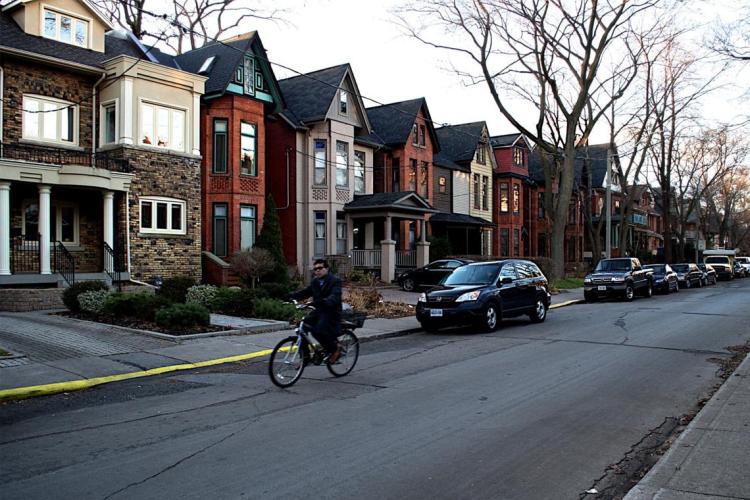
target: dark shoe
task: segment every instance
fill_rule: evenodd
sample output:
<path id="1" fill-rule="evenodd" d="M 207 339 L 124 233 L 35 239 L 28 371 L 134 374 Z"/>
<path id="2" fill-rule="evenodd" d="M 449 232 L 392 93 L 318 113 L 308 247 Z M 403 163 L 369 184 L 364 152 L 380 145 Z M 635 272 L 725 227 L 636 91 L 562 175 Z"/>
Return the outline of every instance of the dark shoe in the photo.
<path id="1" fill-rule="evenodd" d="M 340 344 L 338 344 L 336 350 L 329 356 L 327 360 L 329 364 L 335 364 L 339 359 L 342 353 L 342 348 Z"/>

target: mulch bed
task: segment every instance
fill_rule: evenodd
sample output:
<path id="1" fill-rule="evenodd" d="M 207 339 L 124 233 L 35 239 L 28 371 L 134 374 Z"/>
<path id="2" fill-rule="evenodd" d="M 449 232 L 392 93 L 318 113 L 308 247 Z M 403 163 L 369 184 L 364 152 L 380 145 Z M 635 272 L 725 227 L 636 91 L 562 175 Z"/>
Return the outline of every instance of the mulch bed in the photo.
<path id="1" fill-rule="evenodd" d="M 63 316 L 84 320 L 91 321 L 134 329 L 151 331 L 161 333 L 177 336 L 194 334 L 226 331 L 232 329 L 229 327 L 215 325 L 199 326 L 177 330 L 162 327 L 154 322 L 133 318 L 94 315 L 81 312 L 77 313 L 69 311 L 64 311 L 56 314 Z"/>

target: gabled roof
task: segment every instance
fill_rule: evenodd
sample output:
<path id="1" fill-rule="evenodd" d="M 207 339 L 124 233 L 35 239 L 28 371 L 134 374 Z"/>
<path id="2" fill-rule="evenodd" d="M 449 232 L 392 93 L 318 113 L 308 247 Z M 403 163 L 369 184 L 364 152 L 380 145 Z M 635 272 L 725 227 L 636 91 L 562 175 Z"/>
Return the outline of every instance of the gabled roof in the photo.
<path id="1" fill-rule="evenodd" d="M 425 213 L 430 212 L 437 212 L 426 200 L 413 191 L 407 191 L 405 192 L 393 192 L 377 193 L 365 195 L 355 195 L 353 200 L 344 206 L 344 210 L 349 212 L 358 211 L 366 211 L 376 209 L 384 209 L 415 212 Z"/>
<path id="2" fill-rule="evenodd" d="M 99 21 L 103 23 L 108 29 L 115 29 L 115 27 L 109 18 L 100 11 L 96 5 L 88 0 L 78 0 L 81 3 L 95 15 Z M 18 7 L 37 0 L 12 0 L 0 8 L 4 12 L 13 10 Z"/>
<path id="3" fill-rule="evenodd" d="M 349 63 L 344 64 L 281 80 L 278 82 L 286 103 L 284 114 L 291 113 L 291 120 L 308 123 L 323 120 L 326 115 L 330 105 L 350 68 Z"/>
<path id="4" fill-rule="evenodd" d="M 442 151 L 447 158 L 456 163 L 467 162 L 471 162 L 477 149 L 478 144 L 482 138 L 482 133 L 486 127 L 485 121 L 443 127 L 435 129 L 440 143 Z"/>
<path id="5" fill-rule="evenodd" d="M 427 129 L 434 145 L 434 151 L 439 151 L 439 144 L 425 98 L 420 98 L 372 107 L 366 110 L 373 129 L 372 137 L 390 147 L 397 147 L 403 145 L 408 141 L 418 113 L 421 109 L 425 117 Z"/>
<path id="6" fill-rule="evenodd" d="M 490 143 L 493 148 L 509 147 L 514 145 L 520 141 L 524 143 L 528 149 L 531 149 L 530 145 L 524 135 L 520 133 L 510 133 L 512 134 L 507 134 L 495 136 L 490 137 Z"/>
<path id="7" fill-rule="evenodd" d="M 584 165 L 586 165 L 591 185 L 594 188 L 603 188 L 606 177 L 609 144 L 592 145 L 583 146 L 576 149 L 575 172 L 574 184 L 577 186 L 581 184 Z M 544 184 L 545 180 L 543 169 L 540 158 L 540 152 L 538 148 L 529 155 L 529 177 L 536 182 L 540 184 Z M 562 155 L 561 149 L 559 154 Z"/>
<path id="8" fill-rule="evenodd" d="M 446 156 L 443 152 L 438 152 L 433 157 L 433 165 L 450 169 L 450 170 L 454 170 L 466 172 L 470 172 L 470 167 L 467 165 L 460 165 L 455 162 Z"/>

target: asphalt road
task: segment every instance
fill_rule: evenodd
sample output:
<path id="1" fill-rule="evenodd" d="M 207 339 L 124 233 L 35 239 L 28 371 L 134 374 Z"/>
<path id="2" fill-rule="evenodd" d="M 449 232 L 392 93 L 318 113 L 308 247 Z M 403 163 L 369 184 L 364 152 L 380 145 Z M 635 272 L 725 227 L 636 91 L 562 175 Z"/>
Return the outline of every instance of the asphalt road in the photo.
<path id="1" fill-rule="evenodd" d="M 267 378 L 265 362 L 244 363 L 108 385 L 83 392 L 0 405 L 0 490 L 3 498 L 327 498 L 469 498 L 576 499 L 665 419 L 688 413 L 720 383 L 717 360 L 728 357 L 727 348 L 750 340 L 750 280 L 738 280 L 712 287 L 634 301 L 576 305 L 552 311 L 544 324 L 533 325 L 524 320 L 505 321 L 499 331 L 488 335 L 460 329 L 363 343 L 361 359 L 351 376 L 333 380 L 324 368 L 312 367 L 292 390 L 276 389 Z"/>

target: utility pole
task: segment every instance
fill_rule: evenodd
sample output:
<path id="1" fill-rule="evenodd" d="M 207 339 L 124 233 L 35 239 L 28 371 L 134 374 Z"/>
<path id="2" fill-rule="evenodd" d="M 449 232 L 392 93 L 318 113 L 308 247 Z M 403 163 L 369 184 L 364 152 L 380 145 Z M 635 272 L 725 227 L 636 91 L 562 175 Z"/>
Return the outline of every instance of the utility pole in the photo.
<path id="1" fill-rule="evenodd" d="M 605 258 L 611 258 L 611 216 L 612 212 L 611 205 L 611 173 L 612 175 L 611 162 L 612 162 L 610 149 L 608 147 L 607 154 L 607 162 L 606 185 L 605 208 L 606 212 L 605 251 Z"/>

